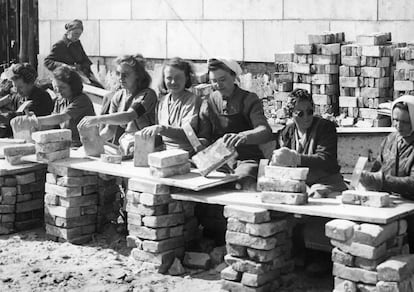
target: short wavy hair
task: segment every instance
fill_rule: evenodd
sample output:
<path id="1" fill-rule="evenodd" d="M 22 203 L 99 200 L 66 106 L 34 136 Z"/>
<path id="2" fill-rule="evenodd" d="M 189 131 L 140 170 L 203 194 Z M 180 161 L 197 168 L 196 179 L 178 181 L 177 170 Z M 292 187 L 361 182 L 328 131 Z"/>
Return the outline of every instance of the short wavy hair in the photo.
<path id="1" fill-rule="evenodd" d="M 27 63 L 21 63 L 17 64 L 13 64 L 9 69 L 9 78 L 14 81 L 15 80 L 21 79 L 24 83 L 34 83 L 36 80 L 38 75 L 35 69 L 31 64 Z"/>
<path id="2" fill-rule="evenodd" d="M 137 55 L 124 55 L 119 57 L 115 59 L 115 64 L 118 65 L 125 64 L 132 68 L 138 77 L 137 79 L 138 89 L 140 91 L 144 89 L 149 88 L 152 81 L 152 79 L 149 73 L 145 70 L 146 65 L 146 61 L 144 57 L 140 54 L 135 54 Z"/>
<path id="3" fill-rule="evenodd" d="M 192 82 L 194 74 L 193 68 L 190 62 L 178 57 L 175 57 L 169 60 L 168 60 L 163 64 L 161 78 L 159 88 L 160 93 L 165 94 L 168 92 L 167 86 L 166 85 L 164 81 L 164 71 L 167 66 L 169 66 L 177 69 L 184 72 L 185 77 L 186 79 L 185 88 L 189 88 L 192 86 Z"/>
<path id="4" fill-rule="evenodd" d="M 292 117 L 293 116 L 293 112 L 297 102 L 302 101 L 308 101 L 311 105 L 313 109 L 314 107 L 314 103 L 311 95 L 307 90 L 298 88 L 289 93 L 286 104 L 284 108 L 286 113 L 288 117 Z"/>
<path id="5" fill-rule="evenodd" d="M 65 66 L 60 66 L 53 71 L 53 75 L 54 79 L 62 82 L 68 84 L 71 89 L 73 97 L 81 94 L 83 90 L 83 85 L 82 80 L 79 74 L 75 70 L 68 66 L 63 65 Z"/>

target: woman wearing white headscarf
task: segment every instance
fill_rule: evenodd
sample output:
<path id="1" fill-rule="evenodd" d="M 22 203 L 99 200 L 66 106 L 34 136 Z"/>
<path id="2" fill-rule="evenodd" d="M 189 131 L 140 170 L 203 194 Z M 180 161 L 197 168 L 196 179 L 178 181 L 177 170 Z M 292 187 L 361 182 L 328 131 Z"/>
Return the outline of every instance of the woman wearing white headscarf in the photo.
<path id="1" fill-rule="evenodd" d="M 360 182 L 366 189 L 398 193 L 402 196 L 410 199 L 414 199 L 414 96 L 406 95 L 395 100 L 392 105 L 392 118 L 393 124 L 397 131 L 389 135 L 383 142 L 380 149 L 380 153 L 370 172 L 364 172 L 362 173 Z"/>

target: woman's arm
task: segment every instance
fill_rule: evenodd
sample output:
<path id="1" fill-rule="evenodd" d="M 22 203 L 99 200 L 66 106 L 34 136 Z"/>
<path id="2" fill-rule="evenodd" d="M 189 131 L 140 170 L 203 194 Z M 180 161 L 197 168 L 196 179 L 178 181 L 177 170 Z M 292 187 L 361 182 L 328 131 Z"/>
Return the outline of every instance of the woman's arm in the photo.
<path id="1" fill-rule="evenodd" d="M 100 132 L 100 134 L 101 138 L 105 141 L 107 141 L 114 137 L 116 131 L 116 127 L 118 126 L 110 125 L 106 125 Z"/>
<path id="2" fill-rule="evenodd" d="M 11 101 L 11 95 L 9 94 L 5 96 L 0 98 L 0 107 L 2 107 L 10 103 Z"/>
<path id="3" fill-rule="evenodd" d="M 131 108 L 129 110 L 124 112 L 107 114 L 99 116 L 89 116 L 85 117 L 79 122 L 78 127 L 88 127 L 101 124 L 110 125 L 124 125 L 138 117 L 137 113 Z"/>
<path id="4" fill-rule="evenodd" d="M 38 125 L 41 126 L 50 126 L 59 125 L 59 124 L 71 119 L 71 117 L 69 114 L 65 113 L 62 113 L 58 114 L 54 114 L 46 116 L 41 117 L 37 117 Z"/>

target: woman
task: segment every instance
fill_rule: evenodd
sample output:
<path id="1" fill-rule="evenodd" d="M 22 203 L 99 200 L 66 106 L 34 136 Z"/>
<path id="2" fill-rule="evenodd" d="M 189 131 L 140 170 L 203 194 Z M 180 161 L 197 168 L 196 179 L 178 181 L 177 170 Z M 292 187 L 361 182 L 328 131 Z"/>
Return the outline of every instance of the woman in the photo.
<path id="1" fill-rule="evenodd" d="M 189 123 L 196 132 L 199 132 L 199 112 L 201 103 L 201 99 L 197 98 L 193 93 L 188 90 L 192 84 L 192 78 L 193 72 L 190 63 L 180 58 L 176 57 L 164 63 L 162 70 L 162 78 L 160 86 L 160 90 L 161 96 L 157 105 L 156 118 L 156 125 L 145 128 L 141 131 L 144 137 L 148 137 L 152 136 L 161 135 L 166 149 L 182 149 L 192 153 L 193 149 L 186 136 L 182 127 L 185 124 Z M 202 142 L 206 143 L 205 138 Z"/>
<path id="2" fill-rule="evenodd" d="M 27 122 L 37 129 L 53 127 L 59 125 L 63 128 L 72 130 L 72 146 L 75 147 L 81 146 L 79 135 L 76 125 L 85 115 L 95 115 L 93 105 L 88 96 L 83 93 L 83 85 L 80 77 L 73 68 L 66 66 L 61 66 L 53 71 L 54 80 L 53 81 L 55 89 L 57 90 L 61 97 L 56 102 L 54 110 L 51 115 L 37 117 L 36 115 L 17 117 L 11 121 L 12 125 Z"/>
<path id="3" fill-rule="evenodd" d="M 16 92 L 0 99 L 0 107 L 4 107 L 6 104 L 10 106 L 12 110 L 1 114 L 0 117 L 1 122 L 7 125 L 9 135 L 11 135 L 11 130 L 9 126 L 9 121 L 17 115 L 21 115 L 25 112 L 32 112 L 37 116 L 44 116 L 50 114 L 53 109 L 53 101 L 48 93 L 35 85 L 35 82 L 37 77 L 37 73 L 33 66 L 28 63 L 24 63 L 20 64 L 13 64 L 7 71 L 8 78 L 12 81 L 13 86 Z M 23 108 L 19 108 L 22 106 L 23 104 Z"/>
<path id="4" fill-rule="evenodd" d="M 101 138 L 106 141 L 113 139 L 115 144 L 118 144 L 118 140 L 123 132 L 128 134 L 132 134 L 155 123 L 155 107 L 157 100 L 156 92 L 149 88 L 152 79 L 149 74 L 145 69 L 145 59 L 140 55 L 133 56 L 127 55 L 115 59 L 116 67 L 116 73 L 119 79 L 121 89 L 117 91 L 111 99 L 109 113 L 105 115 L 86 117 L 79 123 L 78 127 L 88 127 L 101 124 L 106 126 L 100 131 Z"/>
<path id="5" fill-rule="evenodd" d="M 392 119 L 396 132 L 390 134 L 383 142 L 381 146 L 379 155 L 374 163 L 370 172 L 362 171 L 360 182 L 367 190 L 372 190 L 398 193 L 405 198 L 414 200 L 414 96 L 406 95 L 395 100 L 392 105 Z"/>
<path id="6" fill-rule="evenodd" d="M 65 24 L 66 31 L 62 39 L 54 44 L 49 55 L 45 58 L 44 63 L 45 67 L 51 71 L 64 64 L 68 65 L 72 67 L 85 75 L 94 86 L 102 87 L 102 85 L 97 81 L 90 68 L 92 63 L 86 54 L 79 39 L 83 32 L 83 24 L 81 20 L 76 19 Z"/>
<path id="7" fill-rule="evenodd" d="M 309 167 L 309 172 L 306 183 L 309 187 L 308 194 L 313 197 L 326 197 L 329 195 L 335 195 L 347 189 L 340 172 L 340 167 L 337 161 L 337 137 L 335 124 L 332 122 L 313 115 L 314 111 L 314 104 L 311 96 L 306 90 L 300 89 L 295 89 L 289 96 L 285 109 L 288 116 L 294 121 L 281 130 L 279 142 L 281 148 L 273 151 L 272 161 L 272 165 Z"/>

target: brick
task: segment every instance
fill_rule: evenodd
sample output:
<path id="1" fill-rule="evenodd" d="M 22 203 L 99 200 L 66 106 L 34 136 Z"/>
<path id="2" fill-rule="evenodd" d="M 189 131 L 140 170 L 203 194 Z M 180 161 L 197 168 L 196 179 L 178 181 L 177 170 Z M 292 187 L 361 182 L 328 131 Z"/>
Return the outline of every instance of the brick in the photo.
<path id="1" fill-rule="evenodd" d="M 42 209 L 44 205 L 44 203 L 42 199 L 36 199 L 38 200 L 33 200 L 24 202 L 20 202 L 16 204 L 16 213 L 25 212 L 34 210 L 38 209 Z"/>
<path id="2" fill-rule="evenodd" d="M 11 165 L 19 165 L 29 163 L 21 158 L 25 155 L 17 155 L 15 156 L 5 156 L 6 161 Z"/>
<path id="3" fill-rule="evenodd" d="M 21 156 L 33 154 L 35 153 L 35 148 L 34 144 L 30 144 L 26 143 L 28 144 L 17 145 L 7 146 L 3 148 L 4 155 L 5 155 L 7 159 L 7 156 Z"/>
<path id="4" fill-rule="evenodd" d="M 96 215 L 86 215 L 82 216 L 69 218 L 54 217 L 54 221 L 45 222 L 54 225 L 58 227 L 67 228 L 71 228 L 83 226 L 88 225 L 92 225 L 96 223 Z M 46 215 L 45 220 L 47 217 Z"/>
<path id="5" fill-rule="evenodd" d="M 408 226 L 407 221 L 408 220 L 403 219 L 401 220 L 399 220 L 398 235 L 402 235 L 406 233 L 407 231 Z"/>
<path id="6" fill-rule="evenodd" d="M 336 74 L 313 74 L 312 77 L 312 83 L 315 84 L 321 85 L 322 84 L 330 84 L 337 83 L 338 81 L 338 75 Z"/>
<path id="7" fill-rule="evenodd" d="M 331 244 L 336 247 L 337 247 L 344 252 L 348 253 L 355 256 L 364 258 L 369 259 L 377 259 L 383 257 L 386 253 L 387 252 L 386 245 L 385 243 L 377 247 L 374 247 L 354 242 L 342 242 L 331 239 Z"/>
<path id="8" fill-rule="evenodd" d="M 357 97 L 349 96 L 339 96 L 339 107 L 354 107 L 354 108 L 358 107 L 357 101 L 358 101 Z"/>
<path id="9" fill-rule="evenodd" d="M 22 194 L 38 192 L 43 192 L 45 187 L 45 185 L 43 181 L 36 181 L 36 182 L 28 184 L 22 185 L 17 185 L 16 190 L 18 195 Z"/>
<path id="10" fill-rule="evenodd" d="M 230 231 L 226 231 L 226 242 L 233 244 L 240 245 L 257 249 L 266 250 L 270 250 L 274 248 L 279 242 L 284 240 L 283 235 L 279 236 L 270 237 L 266 238 L 251 236 L 247 234 Z"/>
<path id="11" fill-rule="evenodd" d="M 285 52 L 287 53 L 275 53 L 274 56 L 274 61 L 275 63 L 282 62 L 292 62 L 294 54 L 290 52 Z"/>
<path id="12" fill-rule="evenodd" d="M 335 247 L 335 248 L 332 249 L 332 258 L 331 256 L 332 261 L 346 266 L 354 266 L 354 256 L 350 255 L 351 254 L 346 253 Z"/>
<path id="13" fill-rule="evenodd" d="M 184 232 L 184 225 L 177 225 L 179 226 L 169 227 L 170 231 L 170 236 L 171 238 L 181 236 L 183 236 Z"/>
<path id="14" fill-rule="evenodd" d="M 148 155 L 151 153 L 155 152 L 155 136 L 154 136 L 147 138 L 143 137 L 141 133 L 137 132 L 134 137 L 135 137 L 135 145 L 140 145 L 140 147 L 135 147 L 134 154 L 134 165 L 135 167 L 144 166 L 148 166 Z"/>
<path id="15" fill-rule="evenodd" d="M 265 168 L 265 176 L 271 178 L 288 179 L 297 180 L 301 180 L 305 181 L 307 177 L 309 170 L 309 168 L 301 167 L 295 168 L 291 167 L 273 166 L 266 165 Z"/>
<path id="16" fill-rule="evenodd" d="M 155 240 L 161 240 L 169 238 L 170 236 L 169 228 L 150 228 L 143 226 L 139 226 L 132 224 L 128 224 L 128 230 L 130 235 L 136 236 L 140 238 L 140 239 Z"/>
<path id="17" fill-rule="evenodd" d="M 70 228 L 62 228 L 54 226 L 49 224 L 45 224 L 46 229 L 46 233 L 57 237 L 69 240 L 72 239 L 79 237 L 82 235 L 89 234 L 94 232 L 96 228 L 95 225 L 90 225 L 78 227 Z"/>
<path id="18" fill-rule="evenodd" d="M 154 206 L 158 205 L 167 204 L 171 202 L 172 200 L 170 194 L 155 194 L 147 193 L 143 192 L 145 193 L 141 193 L 140 198 L 140 203 L 149 206 Z"/>
<path id="19" fill-rule="evenodd" d="M 144 251 L 137 248 L 135 248 L 131 250 L 131 257 L 136 260 L 142 262 L 146 262 L 151 263 L 157 266 L 159 272 L 161 273 L 165 273 L 169 268 L 173 262 L 175 257 L 175 252 L 174 250 L 170 250 L 165 252 L 155 254 Z"/>
<path id="20" fill-rule="evenodd" d="M 71 130 L 67 129 L 54 129 L 52 130 L 40 131 L 32 133 L 32 139 L 37 143 L 47 143 L 52 142 L 67 141 L 71 141 L 72 139 L 72 135 Z"/>
<path id="21" fill-rule="evenodd" d="M 356 40 L 357 43 L 364 45 L 383 45 L 387 43 L 387 41 L 389 41 L 391 40 L 390 33 L 374 33 L 370 34 L 367 34 L 357 35 Z"/>
<path id="22" fill-rule="evenodd" d="M 268 262 L 273 260 L 279 257 L 283 254 L 283 249 L 279 246 L 276 247 L 270 250 L 260 250 L 251 248 L 247 248 L 247 253 L 250 259 L 259 262 Z"/>
<path id="23" fill-rule="evenodd" d="M 185 174 L 190 172 L 191 167 L 191 163 L 183 163 L 185 164 L 171 166 L 162 168 L 158 168 L 151 166 L 150 167 L 150 173 L 153 177 L 162 178 Z"/>
<path id="24" fill-rule="evenodd" d="M 311 67 L 311 72 L 313 72 L 317 74 L 338 74 L 339 72 L 339 66 L 337 65 L 320 65 L 312 64 Z"/>
<path id="25" fill-rule="evenodd" d="M 294 53 L 297 54 L 313 54 L 315 52 L 315 48 L 314 45 L 310 44 L 294 44 Z"/>
<path id="26" fill-rule="evenodd" d="M 247 256 L 247 247 L 244 246 L 227 243 L 226 246 L 227 254 L 229 254 L 229 255 L 241 258 Z"/>
<path id="27" fill-rule="evenodd" d="M 387 56 L 391 56 L 391 47 L 389 46 L 380 45 L 378 46 L 362 46 L 362 55 L 364 56 L 383 57 Z"/>
<path id="28" fill-rule="evenodd" d="M 354 236 L 353 241 L 360 243 L 369 245 L 373 246 L 377 246 L 383 243 L 389 239 L 396 236 L 398 232 L 398 223 L 396 220 L 395 222 L 385 225 L 365 224 L 367 223 L 360 224 L 354 231 Z"/>
<path id="29" fill-rule="evenodd" d="M 361 66 L 361 57 L 359 56 L 342 56 L 341 59 L 341 64 L 347 66 L 353 67 L 357 67 Z"/>
<path id="30" fill-rule="evenodd" d="M 54 194 L 63 197 L 68 197 L 66 198 L 73 197 L 82 196 L 82 188 L 80 187 L 65 187 L 46 183 L 45 186 L 45 192 L 48 193 Z"/>
<path id="31" fill-rule="evenodd" d="M 365 194 L 369 191 L 365 191 L 362 193 L 362 195 L 360 191 L 358 197 L 363 199 L 364 200 L 366 199 L 366 201 L 359 201 L 361 205 L 373 207 L 388 207 L 390 203 L 389 198 L 388 200 L 387 195 L 384 191 L 382 196 L 381 196 L 378 191 L 376 196 L 371 193 L 368 195 Z M 367 108 L 359 108 L 359 117 L 364 119 L 373 120 L 378 119 L 379 115 L 377 109 Z M 348 193 L 347 192 L 346 198 L 351 198 Z M 369 204 L 375 204 L 373 205 L 367 205 Z M 354 194 L 355 196 L 355 191 Z M 384 204 L 386 205 L 381 205 Z"/>
<path id="32" fill-rule="evenodd" d="M 311 87 L 312 89 L 311 84 L 301 83 L 294 83 L 293 88 L 294 89 L 298 89 L 296 88 L 307 90 L 308 92 L 312 92 L 311 89 Z"/>
<path id="33" fill-rule="evenodd" d="M 135 191 L 146 193 L 157 194 L 169 194 L 170 190 L 169 186 L 155 182 L 148 180 L 144 179 L 132 178 L 128 180 L 128 189 Z"/>
<path id="34" fill-rule="evenodd" d="M 312 94 L 312 98 L 314 102 L 315 105 L 321 105 L 325 106 L 326 105 L 330 105 L 332 104 L 332 100 L 334 100 L 337 98 L 334 96 L 332 96 L 320 94 Z"/>
<path id="35" fill-rule="evenodd" d="M 413 291 L 413 286 L 414 282 L 409 280 L 407 280 L 403 282 L 389 282 L 379 281 L 376 285 L 375 289 L 376 288 L 375 292 L 409 292 Z"/>
<path id="36" fill-rule="evenodd" d="M 140 239 L 136 236 L 132 235 L 128 235 L 126 238 L 127 247 L 132 248 L 136 248 L 141 249 L 142 245 L 142 240 Z"/>
<path id="37" fill-rule="evenodd" d="M 142 220 L 144 225 L 150 227 L 156 228 L 174 226 L 185 223 L 184 222 L 184 215 L 182 214 L 168 214 L 170 215 L 150 216 L 145 216 Z"/>
<path id="38" fill-rule="evenodd" d="M 65 149 L 70 148 L 71 144 L 71 141 L 69 140 L 65 140 L 67 141 L 63 141 L 46 143 L 40 144 L 42 143 L 36 143 L 35 146 L 36 152 L 46 153 L 50 153 Z"/>
<path id="39" fill-rule="evenodd" d="M 364 66 L 365 67 L 361 67 L 361 75 L 362 77 L 366 77 L 379 78 L 389 76 L 389 72 L 390 72 L 389 68 L 372 67 L 368 67 Z"/>
<path id="40" fill-rule="evenodd" d="M 325 225 L 325 234 L 327 237 L 341 241 L 346 241 L 352 238 L 354 233 L 354 228 L 356 228 L 357 224 L 353 222 L 348 220 L 339 219 L 335 219 L 330 221 Z"/>
<path id="41" fill-rule="evenodd" d="M 333 263 L 333 267 L 332 274 L 335 276 L 355 282 L 362 282 L 368 284 L 376 284 L 378 280 L 378 276 L 376 272 L 363 270 L 364 269 L 348 267 L 337 263 Z"/>
<path id="42" fill-rule="evenodd" d="M 395 82 L 394 80 L 394 90 L 397 91 L 407 91 L 414 90 L 414 81 L 400 81 L 396 80 Z"/>
<path id="43" fill-rule="evenodd" d="M 9 205 L 1 204 L 0 207 L 0 214 L 4 214 L 13 213 L 15 212 L 15 205 L 13 204 L 14 205 Z"/>
<path id="44" fill-rule="evenodd" d="M 255 274 L 261 274 L 265 273 L 274 269 L 273 262 L 267 263 L 259 263 L 254 261 L 243 259 L 226 254 L 224 258 L 226 263 L 230 266 L 235 270 L 239 272 L 246 273 L 244 272 Z"/>
<path id="45" fill-rule="evenodd" d="M 9 234 L 13 232 L 14 232 L 14 223 L 1 223 L 0 226 L 0 235 Z"/>
<path id="46" fill-rule="evenodd" d="M 355 88 L 360 87 L 360 78 L 358 77 L 339 77 L 339 83 L 341 87 L 348 87 Z"/>
<path id="47" fill-rule="evenodd" d="M 17 181 L 15 177 L 4 177 L 4 181 L 3 186 L 8 187 L 13 187 L 17 186 Z"/>
<path id="48" fill-rule="evenodd" d="M 137 206 L 136 213 L 143 216 L 152 216 L 167 215 L 168 213 L 168 205 L 166 204 L 153 206 L 149 206 L 141 204 L 140 204 Z"/>
<path id="49" fill-rule="evenodd" d="M 163 168 L 177 165 L 181 165 L 187 163 L 189 158 L 188 152 L 183 150 L 177 149 L 174 149 L 170 150 L 166 150 L 158 152 L 155 152 L 148 155 L 148 164 L 151 166 L 158 168 Z"/>
<path id="50" fill-rule="evenodd" d="M 82 176 L 84 175 L 84 171 L 72 168 L 69 168 L 67 167 L 54 164 L 48 164 L 47 171 L 48 169 L 48 172 L 61 176 L 70 176 L 70 177 L 74 176 L 79 177 L 77 176 Z"/>
<path id="51" fill-rule="evenodd" d="M 137 226 L 141 226 L 142 224 L 142 216 L 136 213 L 131 212 L 130 208 L 130 205 L 127 205 L 126 208 L 127 213 L 128 223 Z"/>
<path id="52" fill-rule="evenodd" d="M 60 206 L 45 205 L 45 214 L 49 214 L 53 216 L 56 216 L 66 218 L 70 218 L 77 217 L 81 216 L 81 209 L 79 208 L 67 208 Z"/>
<path id="53" fill-rule="evenodd" d="M 37 161 L 46 162 L 50 162 L 67 158 L 71 157 L 70 156 L 70 149 L 66 149 L 62 150 L 59 150 L 54 152 L 46 153 L 37 152 L 36 155 L 36 157 Z"/>
<path id="54" fill-rule="evenodd" d="M 246 233 L 257 236 L 266 237 L 268 237 L 280 232 L 286 231 L 288 229 L 288 225 L 286 220 L 272 220 L 271 222 L 259 223 L 256 224 L 252 223 L 247 223 L 245 226 Z M 232 230 L 236 232 L 238 231 L 236 230 Z M 230 220 L 232 218 L 229 218 L 229 222 Z"/>
<path id="55" fill-rule="evenodd" d="M 229 218 L 227 217 L 235 218 L 239 220 L 244 222 L 255 223 L 261 223 L 270 221 L 270 214 L 268 210 L 264 209 L 250 207 L 234 206 L 229 205 L 224 207 L 224 217 Z"/>
<path id="56" fill-rule="evenodd" d="M 59 196 L 57 196 L 53 194 L 46 193 L 44 196 L 44 203 L 47 205 L 55 205 L 53 206 L 59 205 Z"/>
<path id="57" fill-rule="evenodd" d="M 15 187 L 1 187 L 1 195 L 4 196 L 10 196 L 8 197 L 16 196 L 17 194 L 17 188 Z"/>
<path id="58" fill-rule="evenodd" d="M 16 180 L 18 184 L 28 184 L 36 181 L 35 173 L 33 172 L 29 173 L 23 174 L 17 174 L 16 176 Z"/>
<path id="59" fill-rule="evenodd" d="M 364 191 L 362 192 L 354 190 L 347 190 L 342 193 L 342 203 L 347 204 L 367 206 L 374 207 L 387 207 L 391 204 L 389 194 L 384 192 Z"/>
<path id="60" fill-rule="evenodd" d="M 340 277 L 335 277 L 334 280 L 334 291 L 337 292 L 357 292 L 357 287 L 356 283 L 349 280 L 338 278 Z"/>
<path id="61" fill-rule="evenodd" d="M 57 178 L 56 183 L 57 185 L 67 187 L 87 186 L 88 185 L 96 185 L 97 183 L 97 176 L 91 175 L 84 175 L 86 176 L 76 177 L 65 176 Z"/>
<path id="62" fill-rule="evenodd" d="M 386 256 L 375 259 L 367 259 L 360 257 L 355 257 L 354 262 L 354 266 L 357 267 L 361 268 L 365 270 L 376 271 L 377 266 L 383 262 L 385 261 Z"/>
<path id="63" fill-rule="evenodd" d="M 290 72 L 304 74 L 309 74 L 311 73 L 310 68 L 310 64 L 304 64 L 294 63 L 290 63 L 289 73 Z"/>
<path id="64" fill-rule="evenodd" d="M 58 176 L 52 173 L 47 173 L 46 176 L 46 182 L 50 184 L 57 184 L 57 182 Z"/>
<path id="65" fill-rule="evenodd" d="M 414 272 L 414 255 L 402 255 L 393 257 L 384 262 L 377 267 L 378 277 L 379 280 L 389 282 L 400 282 L 411 277 Z"/>
<path id="66" fill-rule="evenodd" d="M 335 34 L 331 33 L 323 33 L 321 34 L 309 34 L 308 36 L 308 40 L 310 44 L 329 44 L 335 42 Z"/>
<path id="67" fill-rule="evenodd" d="M 3 223 L 14 223 L 15 221 L 15 216 L 16 218 L 15 214 L 0 214 L 0 226 L 2 222 Z"/>
<path id="68" fill-rule="evenodd" d="M 315 49 L 316 54 L 321 55 L 339 55 L 341 52 L 340 48 L 341 44 L 337 43 L 332 43 L 334 44 L 316 44 L 315 47 L 316 51 Z"/>
<path id="69" fill-rule="evenodd" d="M 251 287 L 259 287 L 269 282 L 270 282 L 279 276 L 279 270 L 274 270 L 261 274 L 257 274 L 243 273 L 242 276 L 241 283 L 244 285 Z"/>
<path id="70" fill-rule="evenodd" d="M 261 195 L 261 201 L 264 203 L 278 204 L 297 205 L 303 205 L 308 203 L 308 195 L 305 193 L 296 193 L 284 192 L 266 191 L 262 191 Z"/>
<path id="71" fill-rule="evenodd" d="M 173 201 L 168 204 L 168 213 L 171 214 L 179 213 L 183 212 L 183 206 L 181 201 Z"/>
<path id="72" fill-rule="evenodd" d="M 313 57 L 313 64 L 327 65 L 330 64 L 338 64 L 337 57 L 336 55 L 312 55 Z"/>
<path id="73" fill-rule="evenodd" d="M 229 266 L 227 267 L 221 271 L 220 276 L 221 274 L 221 278 L 226 280 L 240 282 L 242 273 L 236 271 L 231 268 L 231 266 Z"/>
<path id="74" fill-rule="evenodd" d="M 184 246 L 184 237 L 174 237 L 176 238 L 172 238 L 158 241 L 154 241 L 144 240 L 142 246 L 143 250 L 145 251 L 157 253 L 164 252 L 168 250 L 174 249 L 179 247 Z"/>
<path id="75" fill-rule="evenodd" d="M 97 192 L 98 190 L 98 186 L 96 185 L 86 185 L 81 187 L 81 191 L 82 195 L 89 195 Z M 68 188 L 72 188 L 74 187 L 70 187 Z"/>
<path id="76" fill-rule="evenodd" d="M 77 197 L 59 197 L 59 205 L 65 207 L 77 207 L 88 206 L 93 205 L 98 203 L 98 198 L 97 194 L 91 194 L 93 195 L 89 195 Z"/>
<path id="77" fill-rule="evenodd" d="M 300 181 L 288 179 L 280 179 L 265 177 L 263 176 L 259 178 L 258 177 L 257 188 L 260 191 L 282 192 L 301 193 L 305 193 L 306 191 L 306 184 L 304 181 Z"/>

